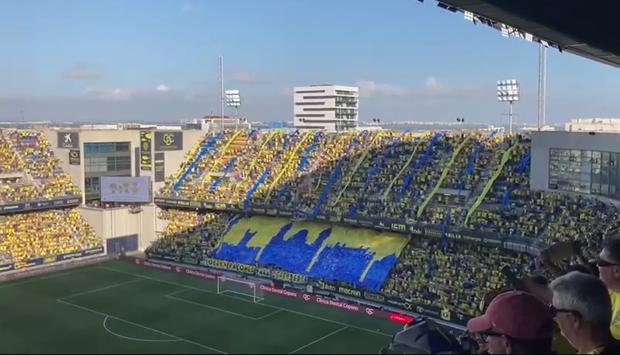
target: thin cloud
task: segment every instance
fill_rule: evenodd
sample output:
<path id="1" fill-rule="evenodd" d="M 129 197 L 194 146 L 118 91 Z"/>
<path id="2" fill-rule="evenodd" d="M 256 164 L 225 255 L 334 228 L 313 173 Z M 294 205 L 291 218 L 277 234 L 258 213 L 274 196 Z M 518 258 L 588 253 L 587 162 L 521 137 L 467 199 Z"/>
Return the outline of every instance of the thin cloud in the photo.
<path id="1" fill-rule="evenodd" d="M 488 88 L 470 85 L 468 86 L 452 86 L 442 82 L 434 76 L 429 76 L 425 81 L 423 89 L 413 91 L 412 94 L 418 97 L 434 99 L 451 98 L 478 97 L 482 94 L 486 94 Z"/>
<path id="2" fill-rule="evenodd" d="M 444 87 L 443 86 L 435 77 L 432 76 L 426 79 L 425 86 L 428 90 L 440 90 Z"/>
<path id="3" fill-rule="evenodd" d="M 244 84 L 257 84 L 267 82 L 267 79 L 261 75 L 257 74 L 258 73 L 253 73 L 241 71 L 235 71 L 231 74 L 233 82 Z"/>
<path id="4" fill-rule="evenodd" d="M 365 80 L 357 81 L 357 86 L 359 87 L 360 97 L 379 97 L 383 96 L 392 97 L 397 97 L 404 96 L 408 93 L 407 89 L 401 86 L 392 84 L 378 83 L 374 81 Z"/>
<path id="5" fill-rule="evenodd" d="M 170 90 L 170 88 L 164 84 L 161 84 L 157 86 L 156 85 L 155 90 L 158 92 L 169 92 Z"/>
<path id="6" fill-rule="evenodd" d="M 153 88 L 147 89 L 140 89 L 108 88 L 88 88 L 85 92 L 85 98 L 100 101 L 159 101 L 182 100 L 186 99 L 187 96 L 185 92 L 181 90 L 174 90 L 164 84 L 161 84 Z"/>
<path id="7" fill-rule="evenodd" d="M 86 96 L 93 99 L 105 101 L 126 101 L 132 99 L 132 92 L 128 90 L 120 88 L 107 89 L 91 88 L 87 88 L 86 91 Z"/>
<path id="8" fill-rule="evenodd" d="M 85 67 L 81 66 L 79 67 L 75 67 L 71 69 L 64 72 L 63 75 L 66 79 L 75 80 L 88 80 L 99 79 L 101 75 L 98 69 L 91 67 Z"/>

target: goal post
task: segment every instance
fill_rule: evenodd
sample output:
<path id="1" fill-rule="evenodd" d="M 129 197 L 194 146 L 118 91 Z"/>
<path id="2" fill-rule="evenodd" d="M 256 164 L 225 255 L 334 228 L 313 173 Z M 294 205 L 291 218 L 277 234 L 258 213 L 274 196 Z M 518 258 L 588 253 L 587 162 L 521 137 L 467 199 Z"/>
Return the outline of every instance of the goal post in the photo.
<path id="1" fill-rule="evenodd" d="M 227 276 L 221 276 L 217 278 L 217 293 L 219 294 L 237 297 L 242 297 L 246 299 L 250 299 L 252 302 L 257 303 L 264 300 L 264 292 L 260 288 L 260 283 L 244 279 Z"/>

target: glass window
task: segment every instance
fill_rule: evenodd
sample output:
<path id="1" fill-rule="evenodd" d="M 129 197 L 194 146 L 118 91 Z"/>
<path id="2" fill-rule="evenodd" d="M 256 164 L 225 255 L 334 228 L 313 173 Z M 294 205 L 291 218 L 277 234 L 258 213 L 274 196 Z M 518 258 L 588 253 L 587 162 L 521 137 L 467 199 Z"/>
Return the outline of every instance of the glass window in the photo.
<path id="1" fill-rule="evenodd" d="M 129 151 L 129 142 L 122 142 L 120 143 L 116 143 L 116 151 L 119 152 L 124 152 Z"/>
<path id="2" fill-rule="evenodd" d="M 564 149 L 553 148 L 549 150 L 549 174 L 548 189 L 607 195 L 620 195 L 620 168 L 618 163 L 620 160 L 620 153 L 584 150 Z"/>

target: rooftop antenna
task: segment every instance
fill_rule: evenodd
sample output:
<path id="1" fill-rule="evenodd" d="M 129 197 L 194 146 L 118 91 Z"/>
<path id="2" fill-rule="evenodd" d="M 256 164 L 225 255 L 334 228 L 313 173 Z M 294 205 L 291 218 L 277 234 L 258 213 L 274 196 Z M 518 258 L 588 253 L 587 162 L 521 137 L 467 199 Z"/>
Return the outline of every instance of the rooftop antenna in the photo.
<path id="1" fill-rule="evenodd" d="M 224 116 L 223 118 L 224 108 L 224 99 L 225 101 L 224 94 L 223 72 L 223 56 L 219 55 L 219 71 L 220 103 L 220 131 L 223 132 L 224 128 L 224 122 L 223 124 Z"/>
<path id="2" fill-rule="evenodd" d="M 546 125 L 546 85 L 547 77 L 546 73 L 547 63 L 547 47 L 543 43 L 539 43 L 539 67 L 538 108 L 538 131 Z"/>

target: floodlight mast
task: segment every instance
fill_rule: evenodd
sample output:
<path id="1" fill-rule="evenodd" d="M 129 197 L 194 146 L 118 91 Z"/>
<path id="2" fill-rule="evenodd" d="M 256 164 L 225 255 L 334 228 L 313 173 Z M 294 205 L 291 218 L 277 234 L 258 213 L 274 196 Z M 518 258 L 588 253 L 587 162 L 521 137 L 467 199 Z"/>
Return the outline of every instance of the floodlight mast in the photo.
<path id="1" fill-rule="evenodd" d="M 498 101 L 503 102 L 509 102 L 509 133 L 512 134 L 513 128 L 513 104 L 515 101 L 519 101 L 519 86 L 518 81 L 513 79 L 509 80 L 498 81 L 497 83 Z"/>
<path id="2" fill-rule="evenodd" d="M 223 75 L 223 56 L 219 56 L 219 73 L 220 89 L 220 132 L 224 132 L 223 112 L 224 110 L 224 85 L 223 80 L 224 82 Z"/>

